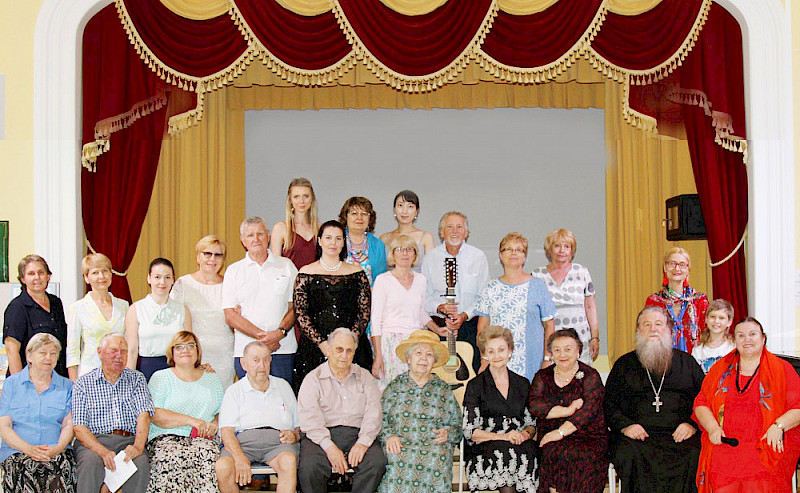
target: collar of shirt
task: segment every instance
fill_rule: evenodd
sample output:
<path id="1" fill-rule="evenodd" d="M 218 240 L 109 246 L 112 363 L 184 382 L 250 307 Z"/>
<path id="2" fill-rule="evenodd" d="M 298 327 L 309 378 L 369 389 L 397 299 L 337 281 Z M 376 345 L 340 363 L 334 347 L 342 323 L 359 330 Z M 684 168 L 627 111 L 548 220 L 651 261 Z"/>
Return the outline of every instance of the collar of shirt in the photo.
<path id="1" fill-rule="evenodd" d="M 29 365 L 26 365 L 21 372 L 20 378 L 22 379 L 22 384 L 25 385 L 35 386 L 30 377 Z M 47 392 L 54 388 L 59 383 L 56 378 L 57 373 L 53 370 L 51 373 L 51 382 L 47 389 L 43 393 Z"/>
<path id="2" fill-rule="evenodd" d="M 264 263 L 260 265 L 249 256 L 249 252 L 246 252 L 244 260 L 247 267 L 254 266 L 258 267 L 260 269 L 264 269 L 268 267 L 273 265 L 275 262 L 273 254 L 269 253 Z"/>
<path id="3" fill-rule="evenodd" d="M 275 386 L 273 385 L 274 381 L 274 377 L 272 375 L 268 375 L 270 386 L 263 392 L 258 390 L 253 387 L 248 377 L 243 378 L 244 382 L 242 384 L 243 388 L 243 392 L 247 393 L 248 392 L 252 392 L 260 394 L 266 396 L 272 391 Z"/>
<path id="4" fill-rule="evenodd" d="M 334 376 L 331 370 L 329 362 L 325 362 L 327 363 L 321 369 L 319 374 L 319 378 L 331 379 L 339 381 L 342 383 L 346 382 L 348 379 L 353 378 L 360 380 L 357 366 L 355 363 L 351 363 L 348 375 L 344 378 L 346 379 L 340 381 L 336 376 Z"/>
<path id="5" fill-rule="evenodd" d="M 21 298 L 24 305 L 30 307 L 38 307 L 43 310 L 39 304 L 35 302 L 25 288 L 21 292 Z M 44 292 L 51 301 L 51 311 L 52 309 L 52 299 L 50 293 Z"/>
<path id="6" fill-rule="evenodd" d="M 93 370 L 97 372 L 95 375 L 95 382 L 105 382 L 113 387 L 114 387 L 121 382 L 128 379 L 130 374 L 132 370 L 125 368 L 120 375 L 117 380 L 113 383 L 106 379 L 103 371 L 102 367 Z"/>

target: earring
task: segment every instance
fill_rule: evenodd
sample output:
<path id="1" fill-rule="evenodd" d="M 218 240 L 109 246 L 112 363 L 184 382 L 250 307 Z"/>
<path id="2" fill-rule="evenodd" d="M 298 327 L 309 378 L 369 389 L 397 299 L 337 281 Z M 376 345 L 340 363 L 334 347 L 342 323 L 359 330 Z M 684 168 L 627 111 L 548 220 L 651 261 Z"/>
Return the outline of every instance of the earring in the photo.
<path id="1" fill-rule="evenodd" d="M 667 286 L 669 283 L 666 273 L 664 273 L 662 282 L 662 286 Z"/>
<path id="2" fill-rule="evenodd" d="M 396 220 L 397 216 L 396 213 L 395 215 L 394 213 L 393 216 Z"/>
<path id="3" fill-rule="evenodd" d="M 687 274 L 687 276 L 683 282 L 683 287 L 689 287 L 689 278 Z"/>

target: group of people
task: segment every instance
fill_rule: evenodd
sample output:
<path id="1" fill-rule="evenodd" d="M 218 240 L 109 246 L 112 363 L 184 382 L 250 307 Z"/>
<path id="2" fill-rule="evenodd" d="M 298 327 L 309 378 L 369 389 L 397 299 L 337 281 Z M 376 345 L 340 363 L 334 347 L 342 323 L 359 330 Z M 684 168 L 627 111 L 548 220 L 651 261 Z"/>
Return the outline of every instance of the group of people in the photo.
<path id="1" fill-rule="evenodd" d="M 112 263 L 100 252 L 85 256 L 81 266 L 89 292 L 64 312 L 60 299 L 46 291 L 51 273 L 44 258 L 30 254 L 18 264 L 22 292 L 6 309 L 3 336 L 9 359 L 9 376 L 0 397 L 0 471 L 7 491 L 100 491 L 105 468 L 116 469 L 116 460 L 133 461 L 138 468 L 122 491 L 172 491 L 177 483 L 184 490 L 230 492 L 251 482 L 251 463 L 268 463 L 278 474 L 278 491 L 323 491 L 332 474 L 352 473 L 353 491 L 450 491 L 454 447 L 464 438 L 467 477 L 470 490 L 498 489 L 502 492 L 602 492 L 610 457 L 626 491 L 784 491 L 800 451 L 800 379 L 790 366 L 767 351 L 762 326 L 749 317 L 733 327 L 733 308 L 723 300 L 710 301 L 689 285 L 690 255 L 678 247 L 666 252 L 662 289 L 648 298 L 637 320 L 636 350 L 617 360 L 605 385 L 591 365 L 600 350 L 595 291 L 588 269 L 574 262 L 577 238 L 564 228 L 548 234 L 543 245 L 549 264 L 525 273 L 529 241 L 517 232 L 505 235 L 498 248 L 504 275 L 490 282 L 486 254 L 468 244 L 469 219 L 457 210 L 443 214 L 438 227 L 441 246 L 414 225 L 421 207 L 417 195 L 406 189 L 393 199 L 397 229 L 375 237 L 376 213 L 365 197 L 348 198 L 337 219 L 320 223 L 311 182 L 300 177 L 289 184 L 284 219 L 269 229 L 260 217 L 245 218 L 239 232 L 246 256 L 225 269 L 226 244 L 214 235 L 203 237 L 195 248 L 198 271 L 176 279 L 171 261 L 160 257 L 151 262 L 147 279 L 151 292 L 132 306 L 110 294 Z M 459 358 L 445 338 L 466 342 L 475 349 L 464 363 L 478 374 L 469 381 L 443 382 L 439 368 Z M 454 397 L 453 387 L 463 387 L 463 404 Z M 748 464 L 731 471 L 730 461 Z"/>

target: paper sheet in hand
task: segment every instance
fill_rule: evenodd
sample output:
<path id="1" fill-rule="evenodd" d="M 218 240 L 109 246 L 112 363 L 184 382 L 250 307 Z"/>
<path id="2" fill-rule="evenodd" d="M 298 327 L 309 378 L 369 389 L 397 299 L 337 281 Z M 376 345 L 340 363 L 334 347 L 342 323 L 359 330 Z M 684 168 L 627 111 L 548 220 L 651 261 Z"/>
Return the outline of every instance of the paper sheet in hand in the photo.
<path id="1" fill-rule="evenodd" d="M 104 482 L 112 493 L 120 489 L 125 482 L 137 471 L 137 467 L 132 460 L 127 462 L 124 462 L 125 454 L 124 450 L 118 453 L 115 457 L 115 466 L 116 470 L 112 471 L 105 467 L 105 477 Z"/>

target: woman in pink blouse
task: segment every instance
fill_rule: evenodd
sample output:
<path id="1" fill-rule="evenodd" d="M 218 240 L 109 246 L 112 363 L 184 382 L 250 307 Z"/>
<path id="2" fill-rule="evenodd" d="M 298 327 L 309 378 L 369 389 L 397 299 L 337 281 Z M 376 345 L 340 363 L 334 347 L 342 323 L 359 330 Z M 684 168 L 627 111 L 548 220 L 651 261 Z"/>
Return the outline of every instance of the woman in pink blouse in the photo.
<path id="1" fill-rule="evenodd" d="M 383 388 L 397 376 L 409 370 L 406 363 L 396 356 L 395 349 L 415 331 L 425 327 L 437 333 L 441 330 L 431 319 L 425 311 L 426 280 L 424 276 L 411 270 L 416 263 L 419 256 L 417 243 L 408 235 L 398 235 L 389 243 L 388 264 L 395 268 L 376 277 L 372 293 L 371 322 L 371 333 L 375 355 L 372 372 Z"/>

